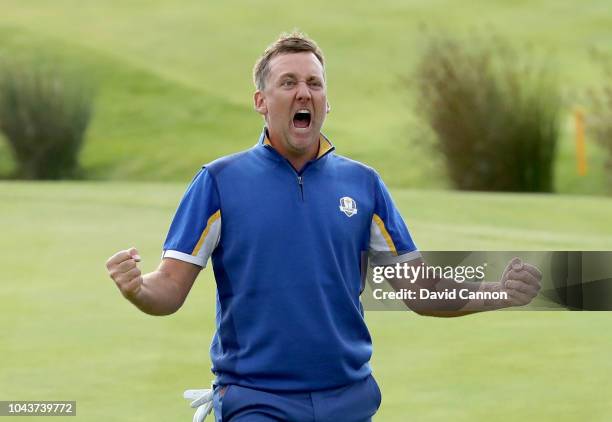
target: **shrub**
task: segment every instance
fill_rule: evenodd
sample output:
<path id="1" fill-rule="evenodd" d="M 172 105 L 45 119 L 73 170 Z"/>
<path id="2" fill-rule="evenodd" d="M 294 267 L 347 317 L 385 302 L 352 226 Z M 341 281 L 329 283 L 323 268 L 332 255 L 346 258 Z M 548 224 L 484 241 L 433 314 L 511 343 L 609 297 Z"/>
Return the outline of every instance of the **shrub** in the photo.
<path id="1" fill-rule="evenodd" d="M 424 51 L 417 66 L 416 79 L 418 95 L 417 106 L 435 135 L 435 144 L 443 156 L 448 175 L 456 188 L 465 190 L 549 192 L 553 190 L 553 164 L 559 131 L 558 123 L 561 100 L 554 76 L 523 53 L 519 55 L 517 51 L 501 40 L 493 38 L 485 41 L 476 37 L 464 43 L 448 37 L 429 35 L 426 41 Z"/>
<path id="2" fill-rule="evenodd" d="M 608 62 L 606 65 L 606 81 L 599 88 L 590 90 L 588 99 L 589 105 L 589 112 L 587 115 L 587 126 L 589 133 L 603 149 L 606 155 L 605 162 L 605 169 L 607 173 L 608 184 L 608 188 L 612 193 L 612 81 L 612 67 Z"/>
<path id="3" fill-rule="evenodd" d="M 92 90 L 76 72 L 41 60 L 4 61 L 0 62 L 0 129 L 7 139 L 17 165 L 16 177 L 26 179 L 57 179 L 74 177 L 79 173 L 78 158 L 79 152 L 83 144 L 86 129 L 91 118 L 93 98 Z"/>

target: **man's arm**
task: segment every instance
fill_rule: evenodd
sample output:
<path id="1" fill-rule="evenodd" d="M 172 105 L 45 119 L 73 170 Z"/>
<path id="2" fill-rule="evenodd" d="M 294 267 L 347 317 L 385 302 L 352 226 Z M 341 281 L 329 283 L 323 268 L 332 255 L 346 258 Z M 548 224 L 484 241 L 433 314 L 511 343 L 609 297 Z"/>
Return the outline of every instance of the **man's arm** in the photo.
<path id="1" fill-rule="evenodd" d="M 118 252 L 107 261 L 106 266 L 109 274 L 125 298 L 131 302 L 142 311 L 151 315 L 168 315 L 177 311 L 183 304 L 201 269 L 199 266 L 172 258 L 164 258 L 156 270 L 143 276 L 138 266 L 140 258 L 135 248 Z"/>
<path id="2" fill-rule="evenodd" d="M 393 278 L 387 280 L 394 290 L 406 289 L 414 292 L 413 298 L 407 297 L 403 301 L 410 309 L 422 315 L 441 317 L 454 317 L 515 306 L 522 306 L 528 304 L 538 293 L 541 288 L 542 273 L 534 266 L 523 262 L 517 258 L 513 258 L 509 263 L 498 282 L 469 282 L 461 283 L 451 279 L 443 278 L 428 278 L 420 277 L 412 282 L 405 279 Z M 508 298 L 492 299 L 462 299 L 457 294 L 455 298 L 449 299 L 436 298 L 430 299 L 421 299 L 419 291 L 423 289 L 430 293 L 436 293 L 456 291 L 463 289 L 469 293 L 486 292 L 492 293 L 496 292 L 505 294 Z M 416 267 L 426 265 L 421 257 L 407 262 L 407 265 Z M 428 297 L 436 297 L 429 293 Z"/>

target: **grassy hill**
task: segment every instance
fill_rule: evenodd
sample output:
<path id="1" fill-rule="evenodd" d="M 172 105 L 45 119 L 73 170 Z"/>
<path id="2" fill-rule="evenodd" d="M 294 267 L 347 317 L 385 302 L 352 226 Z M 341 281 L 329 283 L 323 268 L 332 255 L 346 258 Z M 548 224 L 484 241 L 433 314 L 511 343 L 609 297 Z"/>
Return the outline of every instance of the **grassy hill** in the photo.
<path id="1" fill-rule="evenodd" d="M 110 1 L 93 3 L 59 0 L 55 2 L 0 0 L 0 55 L 28 54 L 32 49 L 41 49 L 80 64 L 100 85 L 95 117 L 82 158 L 90 178 L 126 180 L 188 180 L 200 165 L 220 155 L 253 145 L 263 122 L 251 109 L 251 68 L 258 55 L 280 32 L 299 27 L 318 40 L 328 56 L 329 97 L 333 108 L 325 128 L 341 153 L 375 166 L 391 186 L 444 188 L 446 183 L 430 154 L 422 149 L 423 129 L 413 116 L 411 91 L 405 90 L 399 79 L 413 68 L 422 40 L 421 24 L 463 34 L 470 29 L 501 34 L 520 45 L 531 44 L 536 52 L 551 55 L 550 65 L 559 71 L 568 103 L 557 169 L 559 191 L 572 193 L 602 193 L 605 189 L 601 166 L 602 158 L 595 147 L 589 144 L 591 171 L 587 178 L 575 176 L 570 111 L 580 102 L 579 91 L 602 76 L 589 59 L 589 49 L 596 48 L 611 52 L 612 18 L 605 0 L 598 0 L 579 5 L 545 0 L 532 2 L 482 1 L 458 4 L 450 1 L 423 2 L 413 1 L 347 2 L 315 1 L 290 5 L 275 0 L 266 3 L 181 1 L 180 5 L 161 1 Z M 0 145 L 0 172 L 8 172 L 11 166 L 5 145 Z"/>
<path id="2" fill-rule="evenodd" d="M 204 269 L 181 312 L 161 319 L 143 315 L 123 299 L 105 273 L 104 262 L 115 250 L 133 245 L 140 249 L 144 272 L 156 268 L 163 238 L 185 184 L 162 183 L 5 183 L 0 183 L 0 246 L 3 252 L 0 303 L 1 357 L 0 398 L 26 400 L 77 400 L 78 421 L 189 421 L 192 413 L 181 396 L 185 388 L 206 387 L 210 381 L 208 350 L 214 326 L 214 282 L 211 269 Z M 434 422 L 487 420 L 493 413 L 497 421 L 608 421 L 612 415 L 609 349 L 612 343 L 607 333 L 612 313 L 528 312 L 495 312 L 451 320 L 426 318 L 407 313 L 369 312 L 366 317 L 374 340 L 373 367 L 385 397 L 377 420 L 388 422 L 411 420 Z M 393 194 L 420 249 L 612 250 L 612 200 L 569 196 L 473 194 L 394 189 Z"/>

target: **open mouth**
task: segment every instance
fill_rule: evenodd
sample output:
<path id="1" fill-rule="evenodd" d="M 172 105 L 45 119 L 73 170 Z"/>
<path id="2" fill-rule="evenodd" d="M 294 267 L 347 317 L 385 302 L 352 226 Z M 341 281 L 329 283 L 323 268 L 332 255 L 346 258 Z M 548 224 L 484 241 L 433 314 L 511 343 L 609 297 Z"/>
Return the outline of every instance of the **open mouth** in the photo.
<path id="1" fill-rule="evenodd" d="M 302 109 L 297 111 L 294 115 L 293 119 L 293 123 L 294 127 L 299 128 L 307 128 L 310 126 L 311 120 L 311 115 L 310 111 L 305 109 Z"/>

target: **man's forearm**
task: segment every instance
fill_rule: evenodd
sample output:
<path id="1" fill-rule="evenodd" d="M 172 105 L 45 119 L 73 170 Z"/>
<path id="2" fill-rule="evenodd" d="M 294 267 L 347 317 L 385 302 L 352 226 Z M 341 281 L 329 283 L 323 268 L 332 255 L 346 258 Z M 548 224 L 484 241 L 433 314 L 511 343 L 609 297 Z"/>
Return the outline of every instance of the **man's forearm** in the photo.
<path id="1" fill-rule="evenodd" d="M 176 282 L 172 279 L 169 274 L 159 270 L 143 275 L 143 282 L 139 289 L 134 295 L 125 297 L 129 300 L 142 311 L 151 315 L 168 315 L 174 313 L 180 308 L 186 298 Z"/>
<path id="2" fill-rule="evenodd" d="M 389 266 L 378 275 L 390 273 L 395 277 L 386 278 L 395 291 L 401 291 L 404 304 L 417 313 L 430 316 L 447 317 L 461 316 L 473 313 L 494 310 L 514 306 L 522 306 L 530 303 L 540 290 L 542 275 L 539 269 L 530 264 L 524 263 L 516 256 L 508 264 L 503 272 L 499 282 L 459 282 L 453 279 L 434 277 L 430 278 L 422 277 L 410 278 L 406 276 L 402 277 L 397 268 Z M 410 261 L 409 266 L 421 266 L 426 265 L 421 257 Z"/>
<path id="3" fill-rule="evenodd" d="M 442 317 L 454 317 L 467 315 L 475 313 L 502 309 L 510 306 L 504 298 L 502 291 L 500 282 L 483 282 L 475 283 L 471 282 L 461 284 L 461 286 L 455 286 L 455 289 L 464 289 L 468 291 L 473 298 L 469 299 L 450 299 L 448 304 L 441 307 L 446 309 L 437 309 L 434 305 L 429 313 L 423 313 L 423 315 Z M 439 307 L 443 304 L 437 303 Z"/>
<path id="4" fill-rule="evenodd" d="M 412 310 L 422 315 L 441 317 L 456 317 L 474 313 L 499 309 L 509 306 L 504 300 L 500 282 L 470 282 L 460 283 L 451 279 L 419 279 L 413 283 L 402 280 L 394 280 L 389 282 L 395 290 L 404 289 L 412 290 L 414 294 L 406 297 L 403 302 Z"/>

